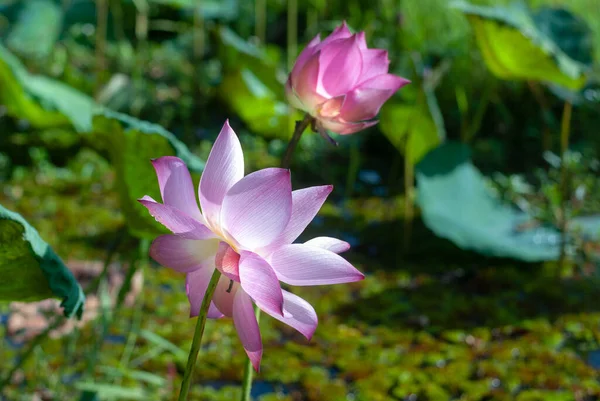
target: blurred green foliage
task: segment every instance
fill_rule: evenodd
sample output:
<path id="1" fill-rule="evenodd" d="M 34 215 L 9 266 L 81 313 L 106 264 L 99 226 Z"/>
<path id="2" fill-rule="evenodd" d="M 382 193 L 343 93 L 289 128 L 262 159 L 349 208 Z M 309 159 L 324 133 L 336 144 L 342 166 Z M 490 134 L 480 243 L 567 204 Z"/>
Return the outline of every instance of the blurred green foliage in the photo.
<path id="1" fill-rule="evenodd" d="M 580 89 L 586 82 L 585 72 L 592 62 L 592 52 L 590 35 L 585 24 L 563 10 L 543 9 L 534 16 L 529 12 L 524 3 L 516 2 L 510 7 L 482 7 L 460 2 L 453 5 L 466 14 L 474 30 L 476 39 L 487 66 L 497 76 L 504 79 L 516 79 L 552 82 L 574 90 Z M 564 28 L 565 22 L 571 22 L 570 30 Z M 561 38 L 556 42 L 555 37 Z"/>
<path id="2" fill-rule="evenodd" d="M 514 182 L 518 173 L 532 188 L 527 194 L 497 183 L 501 220 L 526 200 L 539 221 L 550 222 L 557 190 L 557 166 L 549 168 L 543 155 L 559 151 L 560 114 L 566 98 L 573 102 L 572 148 L 584 158 L 573 162 L 573 194 L 580 185 L 592 189 L 593 174 L 574 167 L 591 165 L 599 150 L 599 104 L 600 10 L 596 0 L 530 0 L 531 26 L 542 41 L 529 42 L 509 21 L 493 22 L 477 19 L 493 40 L 484 42 L 517 51 L 524 46 L 536 67 L 546 66 L 532 75 L 519 68 L 498 79 L 481 48 L 481 26 L 445 0 L 254 1 L 84 0 L 3 0 L 0 7 L 0 203 L 26 217 L 68 265 L 74 260 L 101 261 L 114 247 L 121 271 L 135 258 L 139 237 L 151 238 L 161 229 L 133 200 L 146 194 L 160 198 L 149 158 L 170 154 L 182 156 L 198 174 L 224 119 L 229 118 L 244 147 L 247 171 L 277 165 L 298 115 L 285 102 L 283 85 L 297 51 L 320 31 L 325 35 L 344 19 L 354 30 L 366 30 L 368 45 L 389 50 L 392 72 L 412 80 L 383 108 L 378 126 L 356 135 L 339 138 L 335 149 L 315 135 L 304 135 L 292 166 L 295 187 L 332 183 L 337 188 L 306 235 L 335 235 L 354 245 L 348 258 L 369 275 L 366 281 L 348 286 L 293 289 L 316 307 L 321 323 L 311 344 L 306 344 L 293 330 L 267 318 L 261 320 L 265 350 L 263 366 L 254 388 L 258 401 L 383 400 L 600 400 L 597 276 L 570 263 L 560 272 L 554 263 L 528 264 L 506 259 L 493 260 L 464 251 L 432 234 L 417 218 L 411 238 L 406 236 L 402 168 L 406 150 L 414 165 L 441 142 L 459 139 L 470 144 L 473 160 L 451 174 L 434 177 L 447 190 L 421 194 L 454 218 L 453 208 L 493 203 L 464 194 L 456 206 L 444 199 L 468 169 L 473 186 L 485 187 L 482 174 L 500 173 Z M 92 399 L 175 399 L 193 329 L 180 275 L 142 260 L 145 284 L 134 305 L 112 311 L 105 301 L 98 318 L 61 339 L 44 339 L 5 389 L 6 399 L 71 400 L 84 394 Z M 192 399 L 211 401 L 237 399 L 244 355 L 230 320 L 210 322 Z M 0 306 L 0 377 L 21 358 L 24 347 L 8 338 L 4 306 Z M 571 72 L 560 59 L 585 65 L 585 85 L 579 89 L 581 71 Z M 479 7 L 508 6 L 509 1 L 472 1 Z M 593 201 L 572 215 L 598 213 Z M 476 242 L 500 233 L 489 228 Z M 107 21 L 97 20 L 103 5 L 107 6 Z M 287 18 L 297 14 L 296 31 Z M 539 52 L 538 44 L 552 47 L 550 52 Z M 580 249 L 594 251 L 594 242 Z M 547 8 L 559 6 L 573 14 Z"/>

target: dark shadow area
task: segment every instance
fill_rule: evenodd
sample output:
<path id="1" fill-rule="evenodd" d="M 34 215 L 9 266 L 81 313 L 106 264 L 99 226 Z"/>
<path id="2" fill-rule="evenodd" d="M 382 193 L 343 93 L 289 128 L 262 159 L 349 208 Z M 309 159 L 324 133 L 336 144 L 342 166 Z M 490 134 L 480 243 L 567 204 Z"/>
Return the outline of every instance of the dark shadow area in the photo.
<path id="1" fill-rule="evenodd" d="M 544 277 L 533 271 L 523 271 L 513 266 L 491 267 L 483 266 L 477 271 L 465 273 L 458 270 L 451 272 L 440 278 L 429 277 L 414 280 L 410 287 L 402 287 L 391 285 L 375 295 L 362 299 L 361 302 L 340 310 L 340 312 L 371 325 L 383 325 L 397 327 L 423 328 L 433 331 L 449 329 L 465 329 L 480 326 L 496 327 L 515 324 L 525 319 L 543 317 L 553 320 L 564 314 L 571 314 L 600 311 L 597 301 L 599 280 L 587 278 L 563 279 Z"/>
<path id="2" fill-rule="evenodd" d="M 313 235 L 328 235 L 344 239 L 352 243 L 352 250 L 344 256 L 366 273 L 375 273 L 389 276 L 389 285 L 378 293 L 339 309 L 337 313 L 370 325 L 382 325 L 398 328 L 425 329 L 432 332 L 450 329 L 466 329 L 480 326 L 497 327 L 516 324 L 526 319 L 544 317 L 553 320 L 564 314 L 571 314 L 600 311 L 597 299 L 600 294 L 600 277 L 581 277 L 561 278 L 557 266 L 553 264 L 527 263 L 511 259 L 486 257 L 474 252 L 462 250 L 447 240 L 435 236 L 418 217 L 412 224 L 410 244 L 404 250 L 404 223 L 402 219 L 380 223 L 368 223 L 353 215 L 353 219 L 327 218 L 323 226 L 333 228 L 324 233 L 323 228 L 313 227 L 306 237 Z"/>

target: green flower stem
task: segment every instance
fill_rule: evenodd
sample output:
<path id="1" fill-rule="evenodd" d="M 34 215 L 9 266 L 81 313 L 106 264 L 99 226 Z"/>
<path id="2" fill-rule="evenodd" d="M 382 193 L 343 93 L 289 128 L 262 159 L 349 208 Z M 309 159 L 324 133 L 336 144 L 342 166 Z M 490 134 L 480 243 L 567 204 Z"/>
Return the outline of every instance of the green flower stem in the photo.
<path id="1" fill-rule="evenodd" d="M 215 269 L 208 286 L 200 308 L 196 325 L 193 339 L 182 383 L 178 401 L 183 401 L 187 400 L 190 384 L 191 377 L 196 363 L 206 322 L 209 307 L 221 274 L 218 269 Z"/>
<path id="2" fill-rule="evenodd" d="M 290 166 L 293 153 L 296 147 L 299 142 L 302 135 L 308 126 L 312 123 L 313 119 L 309 114 L 306 114 L 303 120 L 296 122 L 295 129 L 291 139 L 287 146 L 285 154 L 282 160 L 281 168 L 288 169 Z"/>
<path id="3" fill-rule="evenodd" d="M 300 139 L 306 128 L 310 126 L 314 119 L 308 114 L 306 114 L 302 121 L 296 121 L 294 132 L 289 142 L 284 156 L 282 160 L 281 167 L 282 168 L 288 169 L 290 165 L 292 156 L 295 149 L 300 140 Z M 253 367 L 250 359 L 247 359 L 245 367 L 242 388 L 242 394 L 241 401 L 249 401 L 251 400 L 250 396 L 252 387 L 253 373 Z M 254 307 L 255 315 L 258 322 L 259 322 L 261 311 L 255 304 Z"/>
<path id="4" fill-rule="evenodd" d="M 97 17 L 96 32 L 95 55 L 96 69 L 95 96 L 98 96 L 104 83 L 104 79 L 106 72 L 106 41 L 108 21 L 108 0 L 96 0 L 96 13 Z"/>
<path id="5" fill-rule="evenodd" d="M 359 145 L 359 137 L 354 137 L 350 139 L 350 157 L 349 164 L 347 172 L 346 181 L 345 197 L 347 201 L 352 197 L 360 168 L 361 162 L 361 155 Z"/>

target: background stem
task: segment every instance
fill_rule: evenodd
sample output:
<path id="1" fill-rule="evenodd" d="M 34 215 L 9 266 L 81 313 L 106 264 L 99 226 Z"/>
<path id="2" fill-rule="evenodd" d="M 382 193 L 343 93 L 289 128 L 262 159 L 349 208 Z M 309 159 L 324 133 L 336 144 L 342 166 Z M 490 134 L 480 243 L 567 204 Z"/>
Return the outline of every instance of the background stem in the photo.
<path id="1" fill-rule="evenodd" d="M 105 58 L 106 48 L 106 41 L 108 18 L 108 5 L 107 0 L 96 0 L 96 10 L 97 18 L 95 51 L 96 67 L 95 97 L 99 94 L 103 84 L 104 84 L 104 78 L 106 69 L 105 66 L 106 62 Z"/>
<path id="2" fill-rule="evenodd" d="M 293 153 L 296 147 L 299 142 L 302 135 L 306 128 L 309 126 L 313 119 L 309 114 L 306 114 L 303 120 L 296 122 L 295 129 L 291 139 L 287 146 L 285 154 L 282 160 L 281 167 L 286 169 L 290 166 Z"/>
<path id="3" fill-rule="evenodd" d="M 266 41 L 266 36 L 267 14 L 267 4 L 266 0 L 255 0 L 255 35 L 259 40 L 261 45 L 264 45 Z"/>
<path id="4" fill-rule="evenodd" d="M 412 233 L 412 226 L 414 218 L 414 193 L 415 189 L 414 176 L 414 165 L 410 151 L 410 146 L 408 146 L 408 142 L 412 133 L 409 131 L 406 137 L 407 144 L 405 147 L 405 153 L 404 158 L 405 162 L 404 171 L 404 190 L 405 194 L 404 203 L 404 239 L 403 243 L 405 252 L 407 252 L 410 248 Z"/>
<path id="5" fill-rule="evenodd" d="M 534 81 L 529 80 L 531 81 L 527 81 L 529 87 L 531 91 L 542 110 L 543 120 L 544 124 L 542 128 L 542 147 L 543 151 L 548 151 L 552 149 L 552 138 L 550 126 L 551 121 L 552 117 L 551 109 L 540 85 Z"/>
<path id="6" fill-rule="evenodd" d="M 191 377 L 194 370 L 198 355 L 205 326 L 209 307 L 221 274 L 218 269 L 215 269 L 205 293 L 198 316 L 193 339 L 182 383 L 178 401 L 186 401 L 189 391 Z"/>
<path id="7" fill-rule="evenodd" d="M 352 197 L 360 168 L 361 160 L 361 156 L 359 146 L 359 138 L 355 137 L 350 139 L 350 157 L 346 180 L 346 184 L 345 197 L 347 201 Z"/>
<path id="8" fill-rule="evenodd" d="M 298 12 L 298 7 L 297 0 L 288 0 L 287 15 L 287 59 L 288 71 L 291 70 L 296 59 L 297 53 L 297 42 L 298 32 L 297 28 Z"/>
<path id="9" fill-rule="evenodd" d="M 571 103 L 567 101 L 564 106 L 561 125 L 561 178 L 560 182 L 561 202 L 560 223 L 561 241 L 559 261 L 559 268 L 561 272 L 565 262 L 566 256 L 567 230 L 567 209 L 570 196 L 569 197 L 568 173 L 566 165 L 566 155 L 569 146 L 570 126 L 572 107 Z"/>

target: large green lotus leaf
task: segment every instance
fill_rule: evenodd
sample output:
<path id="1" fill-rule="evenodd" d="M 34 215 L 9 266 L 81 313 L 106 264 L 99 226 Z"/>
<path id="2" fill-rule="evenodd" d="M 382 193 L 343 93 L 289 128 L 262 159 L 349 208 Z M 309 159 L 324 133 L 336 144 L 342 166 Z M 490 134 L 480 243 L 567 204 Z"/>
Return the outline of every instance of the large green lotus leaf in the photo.
<path id="1" fill-rule="evenodd" d="M 136 119 L 130 116 L 108 110 L 98 105 L 89 97 L 64 84 L 46 77 L 29 74 L 15 57 L 4 48 L 0 47 L 0 104 L 4 104 L 13 116 L 29 120 L 35 127 L 50 127 L 71 125 L 82 134 L 84 141 L 91 147 L 108 155 L 117 172 L 117 188 L 120 194 L 121 206 L 127 218 L 127 223 L 132 233 L 144 237 L 152 237 L 165 231 L 136 200 L 145 195 L 149 195 L 160 201 L 155 173 L 150 162 L 152 158 L 170 155 L 178 156 L 186 163 L 192 172 L 201 172 L 204 167 L 204 162 L 192 154 L 185 145 L 171 133 L 158 125 Z"/>
<path id="2" fill-rule="evenodd" d="M 62 11 L 59 4 L 51 0 L 31 0 L 23 2 L 17 18 L 6 40 L 7 46 L 17 53 L 23 56 L 33 58 L 42 58 L 46 57 L 50 54 L 62 31 Z"/>
<path id="3" fill-rule="evenodd" d="M 191 171 L 198 172 L 203 170 L 204 164 L 201 160 L 192 154 L 183 143 L 176 139 L 174 135 L 158 125 L 138 120 L 132 117 L 112 111 L 105 110 L 96 112 L 93 119 L 93 133 L 91 140 L 96 148 L 106 151 L 116 171 L 117 185 L 121 201 L 121 206 L 127 218 L 127 223 L 132 233 L 140 237 L 154 238 L 158 235 L 166 233 L 165 228 L 157 222 L 137 200 L 146 194 L 160 202 L 161 198 L 155 172 L 150 161 L 155 158 L 168 155 L 174 155 L 182 159 L 187 165 Z"/>
<path id="4" fill-rule="evenodd" d="M 553 231 L 544 229 L 521 232 L 516 228 L 528 221 L 528 217 L 506 205 L 502 204 L 491 195 L 480 172 L 474 167 L 470 160 L 470 152 L 467 146 L 459 143 L 449 142 L 430 152 L 417 166 L 416 173 L 418 192 L 417 200 L 425 224 L 437 235 L 450 240 L 463 249 L 474 250 L 487 255 L 511 257 L 531 261 L 555 259 L 559 255 L 555 244 L 559 239 Z"/>
<path id="5" fill-rule="evenodd" d="M 519 230 L 524 224 L 531 220 L 528 216 L 505 204 L 500 203 L 490 192 L 481 173 L 474 167 L 470 160 L 470 152 L 467 146 L 459 143 L 447 142 L 427 155 L 416 167 L 417 191 L 417 202 L 421 210 L 423 221 L 436 235 L 448 239 L 463 249 L 473 250 L 490 256 L 509 257 L 529 261 L 540 261 L 557 259 L 559 255 L 559 235 L 555 230 L 547 228 L 536 228 L 528 230 Z"/>
<path id="6" fill-rule="evenodd" d="M 61 305 L 64 309 L 64 314 L 69 317 L 75 315 L 82 316 L 85 297 L 81 288 L 71 273 L 52 249 L 39 235 L 37 231 L 20 215 L 6 209 L 0 205 L 0 273 L 3 277 L 0 281 L 0 301 L 35 301 L 55 296 L 62 299 Z"/>
<path id="7" fill-rule="evenodd" d="M 424 155 L 439 145 L 440 141 L 435 124 L 428 111 L 422 108 L 417 106 L 388 102 L 382 108 L 380 118 L 380 129 L 397 149 L 408 157 L 414 165 L 418 163 Z"/>
<path id="8" fill-rule="evenodd" d="M 34 127 L 43 128 L 72 125 L 75 129 L 81 132 L 91 132 L 91 119 L 93 111 L 97 107 L 92 98 L 58 81 L 42 76 L 29 74 L 18 58 L 0 44 L 0 104 L 5 105 L 9 114 L 15 117 L 28 120 Z"/>
<path id="9" fill-rule="evenodd" d="M 585 84 L 588 67 L 584 64 L 572 58 L 555 43 L 549 35 L 540 29 L 524 4 L 519 1 L 508 7 L 499 6 L 491 7 L 477 6 L 462 2 L 458 2 L 453 5 L 466 14 L 473 28 L 478 46 L 482 53 L 485 63 L 493 74 L 502 79 L 513 80 L 533 80 L 554 83 L 572 89 L 579 89 Z"/>
<path id="10" fill-rule="evenodd" d="M 470 150 L 466 145 L 455 142 L 447 142 L 426 155 L 416 167 L 416 174 L 418 194 L 417 200 L 425 224 L 437 235 L 451 241 L 461 248 L 476 251 L 489 256 L 507 257 L 528 261 L 540 261 L 555 260 L 559 258 L 561 235 L 555 228 L 531 225 L 533 218 L 525 213 L 501 202 L 493 196 L 482 174 L 475 168 L 470 159 Z M 579 231 L 587 237 L 600 238 L 600 216 L 586 216 L 572 219 L 569 226 L 570 231 Z"/>

